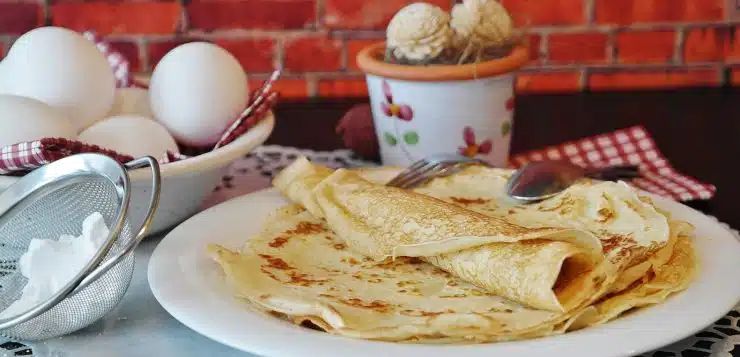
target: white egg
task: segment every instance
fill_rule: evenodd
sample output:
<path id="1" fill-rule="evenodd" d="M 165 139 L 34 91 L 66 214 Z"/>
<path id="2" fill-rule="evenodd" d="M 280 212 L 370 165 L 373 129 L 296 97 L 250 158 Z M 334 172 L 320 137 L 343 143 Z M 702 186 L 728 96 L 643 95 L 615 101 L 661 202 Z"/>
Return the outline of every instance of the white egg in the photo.
<path id="1" fill-rule="evenodd" d="M 149 118 L 136 115 L 122 115 L 105 119 L 94 124 L 80 133 L 78 140 L 90 144 L 95 145 L 121 153 L 137 157 L 149 155 L 160 159 L 168 150 L 175 153 L 179 152 L 176 141 L 161 124 Z"/>
<path id="2" fill-rule="evenodd" d="M 138 115 L 149 118 L 154 118 L 154 115 L 151 109 L 149 98 L 149 93 L 146 89 L 138 88 L 118 88 L 115 93 L 115 99 L 112 107 L 107 116 L 108 117 L 127 114 L 128 115 Z"/>
<path id="3" fill-rule="evenodd" d="M 179 142 L 190 146 L 203 147 L 215 144 L 222 134 L 246 106 L 249 92 L 246 74 L 239 63 L 229 52 L 218 46 L 203 42 L 195 42 L 178 46 L 165 55 L 154 70 L 149 87 L 151 106 L 157 120 L 162 123 Z"/>
<path id="4" fill-rule="evenodd" d="M 52 137 L 59 138 L 74 139 L 77 133 L 71 121 L 62 114 L 43 102 L 29 98 L 11 95 L 0 95 L 0 131 L 0 147 L 18 143 Z"/>
<path id="5" fill-rule="evenodd" d="M 41 27 L 28 32 L 17 39 L 8 52 L 2 66 L 2 85 L 0 89 L 3 93 L 24 96 L 40 100 L 63 112 L 73 122 L 78 132 L 104 117 L 113 103 L 115 87 L 115 79 L 105 57 L 94 44 L 76 32 L 67 29 L 55 27 Z"/>

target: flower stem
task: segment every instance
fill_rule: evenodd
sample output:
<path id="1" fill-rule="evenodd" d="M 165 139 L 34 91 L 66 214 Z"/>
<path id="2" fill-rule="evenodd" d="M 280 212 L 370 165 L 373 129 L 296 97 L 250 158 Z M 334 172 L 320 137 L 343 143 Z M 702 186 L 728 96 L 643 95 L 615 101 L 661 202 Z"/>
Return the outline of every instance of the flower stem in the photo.
<path id="1" fill-rule="evenodd" d="M 400 146 L 401 150 L 403 151 L 405 155 L 408 160 L 413 162 L 414 160 L 412 156 L 407 149 L 405 143 L 405 138 L 401 135 L 400 130 L 398 126 L 398 118 L 392 117 L 394 118 L 390 118 L 393 120 L 393 124 Z"/>

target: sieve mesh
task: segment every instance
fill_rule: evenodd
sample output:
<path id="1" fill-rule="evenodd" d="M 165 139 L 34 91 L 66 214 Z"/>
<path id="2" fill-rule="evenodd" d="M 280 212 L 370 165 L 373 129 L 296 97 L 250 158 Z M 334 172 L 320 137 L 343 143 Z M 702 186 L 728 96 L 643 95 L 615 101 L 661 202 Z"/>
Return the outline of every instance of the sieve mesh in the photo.
<path id="1" fill-rule="evenodd" d="M 113 229 L 122 194 L 118 186 L 106 178 L 98 175 L 85 175 L 63 180 L 58 180 L 43 190 L 23 200 L 3 216 L 0 225 L 0 312 L 20 297 L 27 280 L 20 272 L 17 265 L 18 260 L 27 249 L 32 238 L 58 240 L 61 235 L 80 235 L 84 219 L 94 212 L 100 212 L 109 228 Z M 134 266 L 134 254 L 128 254 L 125 258 L 95 281 L 77 293 L 64 299 L 47 311 L 27 321 L 0 332 L 11 339 L 36 340 L 67 334 L 92 324 L 113 308 L 122 298 L 130 283 Z M 106 260 L 133 240 L 135 236 L 126 222 L 120 236 L 107 255 Z"/>

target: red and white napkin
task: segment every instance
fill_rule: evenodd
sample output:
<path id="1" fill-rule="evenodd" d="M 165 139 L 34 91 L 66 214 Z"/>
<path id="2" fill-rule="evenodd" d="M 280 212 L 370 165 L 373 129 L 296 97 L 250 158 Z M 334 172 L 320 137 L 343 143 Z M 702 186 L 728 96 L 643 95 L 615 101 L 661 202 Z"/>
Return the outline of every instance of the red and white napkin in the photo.
<path id="1" fill-rule="evenodd" d="M 86 31 L 82 35 L 95 44 L 99 51 L 105 55 L 109 65 L 113 72 L 116 80 L 116 88 L 127 88 L 131 87 L 146 88 L 147 86 L 136 81 L 131 70 L 129 61 L 120 53 L 116 51 L 101 37 L 92 31 Z"/>
<path id="2" fill-rule="evenodd" d="M 716 192 L 716 186 L 704 183 L 678 172 L 659 151 L 653 139 L 641 125 L 612 132 L 523 153 L 512 157 L 509 162 L 509 166 L 516 168 L 520 167 L 528 162 L 546 160 L 566 160 L 583 167 L 598 168 L 613 165 L 631 164 L 638 165 L 641 176 L 629 182 L 633 186 L 655 194 L 676 200 L 686 201 L 712 198 Z"/>
<path id="3" fill-rule="evenodd" d="M 72 155 L 84 153 L 99 153 L 107 155 L 122 163 L 135 159 L 128 155 L 120 154 L 114 151 L 105 149 L 100 147 L 62 138 L 44 138 L 44 139 L 10 145 L 0 148 L 0 174 L 6 175 L 11 174 L 19 175 L 65 157 Z"/>
<path id="4" fill-rule="evenodd" d="M 122 163 L 135 159 L 133 157 L 124 153 L 120 153 L 93 145 L 89 145 L 78 141 L 61 138 L 43 138 L 43 139 L 0 147 L 0 175 L 22 175 L 36 168 L 68 156 L 83 153 L 98 153 L 107 155 Z M 118 52 L 113 50 L 105 41 L 93 32 L 89 31 L 83 34 L 88 40 L 92 41 L 105 56 L 116 78 L 116 88 L 122 88 L 133 87 L 146 88 L 146 85 L 136 82 L 131 73 L 128 60 Z M 278 94 L 268 90 L 260 104 L 247 116 L 243 118 L 236 118 L 235 121 L 241 120 L 238 125 L 227 129 L 215 147 L 220 147 L 228 144 L 235 140 L 248 131 L 265 117 L 267 113 L 278 101 Z M 191 157 L 185 154 L 168 152 L 163 154 L 159 160 L 161 164 L 182 160 Z M 202 150 L 190 148 L 180 148 L 183 152 L 199 154 Z M 256 92 L 251 96 L 249 103 L 253 103 L 260 93 Z"/>

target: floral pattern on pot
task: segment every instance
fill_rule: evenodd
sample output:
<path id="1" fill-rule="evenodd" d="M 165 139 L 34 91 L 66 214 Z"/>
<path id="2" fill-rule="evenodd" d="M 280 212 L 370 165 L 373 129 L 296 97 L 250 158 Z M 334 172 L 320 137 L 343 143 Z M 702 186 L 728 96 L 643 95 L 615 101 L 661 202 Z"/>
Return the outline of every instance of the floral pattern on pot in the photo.
<path id="1" fill-rule="evenodd" d="M 512 126 L 510 120 L 506 120 L 501 123 L 501 136 L 504 137 L 505 137 L 511 133 Z"/>
<path id="2" fill-rule="evenodd" d="M 397 144 L 397 140 L 394 135 L 388 132 L 384 132 L 384 139 L 387 144 L 391 146 L 396 146 Z"/>
<path id="3" fill-rule="evenodd" d="M 474 130 L 470 126 L 466 126 L 463 131 L 463 137 L 465 146 L 459 148 L 459 154 L 469 157 L 475 157 L 481 154 L 487 154 L 491 152 L 493 145 L 492 140 L 489 139 L 485 140 L 479 144 L 476 141 Z"/>
<path id="4" fill-rule="evenodd" d="M 403 104 L 397 104 L 393 102 L 393 98 L 391 89 L 389 84 L 385 80 L 382 83 L 382 89 L 385 96 L 386 101 L 381 103 L 381 108 L 387 117 L 394 117 L 404 121 L 411 121 L 413 118 L 413 111 L 409 105 Z"/>
<path id="5" fill-rule="evenodd" d="M 384 79 L 382 82 L 382 91 L 386 100 L 381 103 L 381 108 L 384 114 L 389 117 L 399 119 L 393 121 L 393 128 L 395 133 L 391 133 L 387 131 L 383 134 L 385 142 L 390 146 L 394 147 L 400 144 L 400 148 L 409 160 L 413 160 L 413 157 L 406 146 L 414 146 L 418 144 L 420 140 L 419 134 L 413 130 L 409 130 L 402 133 L 398 121 L 409 122 L 413 121 L 413 111 L 409 105 L 403 104 L 398 104 L 394 103 L 391 87 Z"/>
<path id="6" fill-rule="evenodd" d="M 505 101 L 505 107 L 507 111 L 513 111 L 515 107 L 515 99 L 516 98 L 512 97 Z"/>

